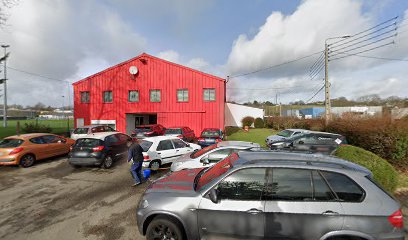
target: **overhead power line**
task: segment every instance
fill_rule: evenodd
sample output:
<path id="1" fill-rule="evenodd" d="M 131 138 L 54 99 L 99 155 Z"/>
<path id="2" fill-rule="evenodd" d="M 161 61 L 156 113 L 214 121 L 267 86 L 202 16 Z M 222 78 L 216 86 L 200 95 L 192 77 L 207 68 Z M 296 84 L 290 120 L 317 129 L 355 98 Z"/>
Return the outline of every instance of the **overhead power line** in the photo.
<path id="1" fill-rule="evenodd" d="M 51 80 L 56 81 L 64 82 L 68 83 L 72 83 L 71 82 L 64 80 L 50 77 L 35 73 L 30 72 L 23 70 L 7 66 L 7 68 L 15 71 L 23 73 L 34 76 L 42 78 Z"/>
<path id="2" fill-rule="evenodd" d="M 314 95 L 307 100 L 306 103 L 309 103 L 315 96 L 316 98 L 316 95 L 320 93 L 325 87 L 325 85 L 324 85 L 315 93 L 314 94 Z"/>
<path id="3" fill-rule="evenodd" d="M 270 66 L 253 71 L 245 73 L 235 75 L 231 76 L 229 76 L 229 79 L 245 76 L 253 74 L 270 69 L 275 68 L 289 64 L 299 61 L 304 59 L 309 58 L 317 54 L 319 54 L 323 51 L 317 51 L 319 52 L 312 53 L 312 54 L 301 57 L 278 64 Z"/>
<path id="4" fill-rule="evenodd" d="M 350 54 L 346 52 L 340 54 L 345 55 L 343 56 L 331 59 L 330 60 L 330 61 L 334 61 L 337 60 L 351 56 L 357 55 L 363 53 L 371 51 L 376 49 L 381 48 L 388 45 L 394 44 L 394 42 L 390 42 L 379 46 L 368 49 L 355 53 L 350 53 Z"/>

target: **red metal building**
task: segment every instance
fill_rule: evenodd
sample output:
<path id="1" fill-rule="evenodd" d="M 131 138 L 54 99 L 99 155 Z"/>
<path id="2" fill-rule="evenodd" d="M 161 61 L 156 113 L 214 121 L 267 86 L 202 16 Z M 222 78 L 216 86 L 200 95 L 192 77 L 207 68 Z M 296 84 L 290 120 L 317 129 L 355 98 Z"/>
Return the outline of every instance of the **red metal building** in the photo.
<path id="1" fill-rule="evenodd" d="M 224 128 L 224 115 L 226 87 L 226 83 L 224 79 L 217 77 L 143 53 L 141 55 L 95 74 L 73 84 L 74 90 L 74 115 L 76 127 L 91 124 L 105 124 L 114 125 L 118 131 L 130 133 L 137 125 L 158 123 L 166 127 L 177 126 L 187 126 L 194 130 L 197 135 L 206 127 Z"/>

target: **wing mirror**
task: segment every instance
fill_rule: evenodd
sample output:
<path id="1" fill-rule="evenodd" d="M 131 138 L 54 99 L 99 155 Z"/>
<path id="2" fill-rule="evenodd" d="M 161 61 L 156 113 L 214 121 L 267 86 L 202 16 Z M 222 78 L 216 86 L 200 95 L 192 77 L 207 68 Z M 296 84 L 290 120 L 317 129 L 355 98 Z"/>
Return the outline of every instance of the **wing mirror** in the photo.
<path id="1" fill-rule="evenodd" d="M 190 147 L 190 144 L 188 143 L 185 144 L 187 145 L 185 146 Z"/>
<path id="2" fill-rule="evenodd" d="M 208 196 L 209 196 L 210 200 L 214 203 L 218 203 L 218 190 L 214 189 L 211 189 Z"/>
<path id="3" fill-rule="evenodd" d="M 304 141 L 299 141 L 298 144 L 304 144 Z"/>
<path id="4" fill-rule="evenodd" d="M 203 165 L 208 165 L 210 163 L 208 157 L 208 156 L 205 157 L 200 160 L 201 163 L 203 163 Z"/>

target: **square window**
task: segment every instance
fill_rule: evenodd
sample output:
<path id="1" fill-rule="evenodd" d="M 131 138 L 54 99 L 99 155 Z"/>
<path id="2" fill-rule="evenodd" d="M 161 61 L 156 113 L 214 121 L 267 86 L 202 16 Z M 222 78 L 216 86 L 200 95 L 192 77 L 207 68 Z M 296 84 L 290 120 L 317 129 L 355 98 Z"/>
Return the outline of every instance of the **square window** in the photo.
<path id="1" fill-rule="evenodd" d="M 88 92 L 82 92 L 80 93 L 81 99 L 81 103 L 89 103 L 90 101 L 90 93 Z"/>
<path id="2" fill-rule="evenodd" d="M 161 100 L 161 95 L 160 90 L 150 90 L 150 102 L 160 102 Z"/>
<path id="3" fill-rule="evenodd" d="M 177 92 L 177 101 L 180 102 L 188 102 L 188 89 L 178 89 Z"/>
<path id="4" fill-rule="evenodd" d="M 129 90 L 128 97 L 128 101 L 131 102 L 139 102 L 139 91 L 135 90 L 131 90 L 130 92 Z"/>
<path id="5" fill-rule="evenodd" d="M 204 95 L 203 93 L 204 99 L 204 101 L 215 101 L 215 89 L 213 88 L 206 88 L 208 89 L 204 89 Z"/>
<path id="6" fill-rule="evenodd" d="M 109 103 L 113 102 L 113 98 L 112 91 L 104 91 L 103 94 L 103 102 L 105 103 Z"/>

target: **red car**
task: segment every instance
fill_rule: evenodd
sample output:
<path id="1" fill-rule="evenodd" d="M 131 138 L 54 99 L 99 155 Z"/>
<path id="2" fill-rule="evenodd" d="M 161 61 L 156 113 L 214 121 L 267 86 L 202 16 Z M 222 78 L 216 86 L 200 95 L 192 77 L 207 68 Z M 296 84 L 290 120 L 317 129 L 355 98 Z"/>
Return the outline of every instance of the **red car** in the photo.
<path id="1" fill-rule="evenodd" d="M 131 137 L 136 138 L 143 138 L 148 137 L 159 136 L 163 135 L 166 129 L 162 125 L 158 124 L 152 124 L 150 125 L 143 125 L 137 126 L 135 130 L 132 131 L 131 136 Z"/>
<path id="2" fill-rule="evenodd" d="M 196 138 L 194 131 L 192 130 L 188 127 L 172 127 L 166 129 L 164 135 L 167 136 L 174 136 L 179 138 L 187 142 L 194 142 Z"/>

